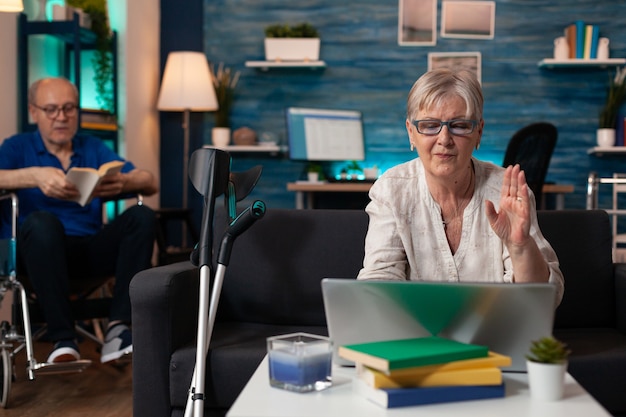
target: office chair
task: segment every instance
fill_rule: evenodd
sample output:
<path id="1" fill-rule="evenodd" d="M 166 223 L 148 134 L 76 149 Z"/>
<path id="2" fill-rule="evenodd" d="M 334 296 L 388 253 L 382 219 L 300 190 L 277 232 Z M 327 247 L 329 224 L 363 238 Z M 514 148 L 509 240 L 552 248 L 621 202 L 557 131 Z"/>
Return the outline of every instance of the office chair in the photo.
<path id="1" fill-rule="evenodd" d="M 528 185 L 535 196 L 537 208 L 542 207 L 543 197 L 543 188 L 551 157 L 556 144 L 558 132 L 556 128 L 553 124 L 546 122 L 537 122 L 526 126 L 516 132 L 511 138 L 507 146 L 503 162 L 504 167 L 511 165 L 520 164 L 521 169 L 524 171 Z"/>

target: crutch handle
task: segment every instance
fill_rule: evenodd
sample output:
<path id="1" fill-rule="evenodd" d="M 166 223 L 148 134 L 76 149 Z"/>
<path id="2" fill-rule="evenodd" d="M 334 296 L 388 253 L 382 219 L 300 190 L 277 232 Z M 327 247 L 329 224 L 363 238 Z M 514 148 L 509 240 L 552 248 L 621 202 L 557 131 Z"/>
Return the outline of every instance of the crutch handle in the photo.
<path id="1" fill-rule="evenodd" d="M 245 231 L 257 220 L 264 216 L 266 209 L 265 203 L 259 200 L 257 200 L 238 215 L 230 224 L 225 233 L 220 250 L 219 255 L 218 263 L 225 265 L 228 265 L 228 261 L 230 257 L 230 252 L 232 248 L 232 244 L 236 237 L 237 237 Z M 196 244 L 190 256 L 190 260 L 194 266 L 199 266 L 199 255 L 198 244 Z"/>
<path id="2" fill-rule="evenodd" d="M 229 262 L 232 246 L 236 238 L 250 227 L 257 220 L 264 216 L 266 209 L 265 203 L 259 200 L 258 199 L 238 215 L 230 224 L 225 233 L 219 250 L 217 263 L 227 266 Z"/>

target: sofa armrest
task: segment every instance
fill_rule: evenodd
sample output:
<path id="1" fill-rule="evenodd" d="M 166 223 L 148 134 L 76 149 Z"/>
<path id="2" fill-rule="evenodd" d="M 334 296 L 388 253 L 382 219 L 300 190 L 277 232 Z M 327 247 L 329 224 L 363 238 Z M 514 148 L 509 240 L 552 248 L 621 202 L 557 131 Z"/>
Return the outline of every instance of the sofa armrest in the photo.
<path id="1" fill-rule="evenodd" d="M 199 277 L 198 269 L 189 262 L 181 262 L 149 269 L 136 274 L 130 284 L 130 294 L 132 309 L 133 355 L 133 408 L 135 416 L 171 416 L 170 404 L 169 367 L 172 352 L 181 346 L 194 340 L 197 326 Z"/>
<path id="2" fill-rule="evenodd" d="M 616 310 L 617 327 L 621 332 L 626 333 L 626 263 L 614 263 L 615 278 Z"/>

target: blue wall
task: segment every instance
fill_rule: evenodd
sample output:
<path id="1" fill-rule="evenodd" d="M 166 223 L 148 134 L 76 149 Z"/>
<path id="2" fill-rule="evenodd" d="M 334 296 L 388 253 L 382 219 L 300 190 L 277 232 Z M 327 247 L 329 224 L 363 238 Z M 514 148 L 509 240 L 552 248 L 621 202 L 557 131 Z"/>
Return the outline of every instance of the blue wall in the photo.
<path id="1" fill-rule="evenodd" d="M 366 166 L 376 164 L 383 168 L 411 159 L 404 124 L 406 95 L 412 84 L 427 68 L 427 52 L 480 52 L 482 56 L 482 80 L 486 102 L 484 116 L 486 125 L 478 157 L 500 164 L 508 141 L 514 132 L 525 125 L 540 120 L 550 121 L 558 127 L 559 138 L 548 174 L 548 181 L 575 184 L 575 193 L 566 197 L 567 208 L 583 208 L 585 203 L 585 185 L 588 172 L 594 170 L 605 176 L 624 170 L 624 159 L 587 156 L 587 149 L 594 146 L 598 112 L 604 99 L 609 73 L 606 69 L 586 70 L 540 70 L 537 65 L 540 59 L 552 57 L 554 38 L 562 35 L 565 26 L 579 18 L 600 26 L 601 35 L 611 39 L 611 57 L 626 57 L 626 28 L 619 17 L 625 9 L 626 1 L 568 0 L 496 0 L 495 40 L 452 39 L 438 37 L 436 46 L 422 47 L 398 46 L 397 41 L 398 0 L 356 0 L 349 2 L 330 0 L 305 0 L 294 2 L 275 0 L 203 0 L 203 48 L 212 63 L 222 62 L 241 72 L 232 117 L 233 128 L 249 126 L 260 135 L 269 133 L 285 140 L 284 107 L 291 106 L 330 107 L 362 110 L 364 115 L 367 156 Z M 280 22 L 298 23 L 306 20 L 318 28 L 322 38 L 321 57 L 328 67 L 321 70 L 272 70 L 265 72 L 245 67 L 245 61 L 263 59 L 263 29 L 269 24 Z M 303 168 L 302 164 L 283 158 L 233 154 L 233 170 L 241 170 L 256 164 L 264 165 L 263 177 L 252 196 L 265 200 L 269 207 L 294 207 L 294 196 L 286 190 L 285 183 L 298 179 Z M 206 114 L 194 126 L 194 147 L 210 142 L 211 114 Z M 199 30 L 179 23 L 174 27 L 164 26 L 162 39 L 174 39 L 181 35 L 180 31 Z M 176 201 L 180 198 L 176 187 L 163 184 L 164 201 Z M 162 0 L 164 17 L 178 5 L 172 0 Z M 181 158 L 169 152 L 164 144 L 163 165 Z M 176 137 L 170 143 L 180 146 Z"/>

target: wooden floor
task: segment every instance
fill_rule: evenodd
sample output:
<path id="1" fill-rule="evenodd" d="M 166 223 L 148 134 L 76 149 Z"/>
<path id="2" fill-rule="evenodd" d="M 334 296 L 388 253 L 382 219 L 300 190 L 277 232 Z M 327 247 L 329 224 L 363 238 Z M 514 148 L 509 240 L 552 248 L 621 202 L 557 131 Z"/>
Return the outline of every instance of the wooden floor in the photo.
<path id="1" fill-rule="evenodd" d="M 81 358 L 92 360 L 92 364 L 82 372 L 78 373 L 35 375 L 35 380 L 29 381 L 26 372 L 26 351 L 19 351 L 15 357 L 16 378 L 13 382 L 8 398 L 8 405 L 6 409 L 0 409 L 0 417 L 35 417 L 60 416 L 65 417 L 78 416 L 101 417 L 132 417 L 132 364 L 121 367 L 101 363 L 97 345 L 91 341 L 87 340 L 80 344 Z M 53 345 L 47 342 L 36 342 L 34 348 L 36 361 L 41 362 L 45 361 Z"/>

